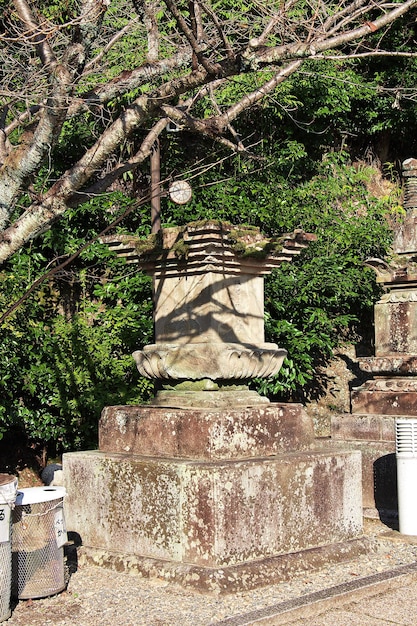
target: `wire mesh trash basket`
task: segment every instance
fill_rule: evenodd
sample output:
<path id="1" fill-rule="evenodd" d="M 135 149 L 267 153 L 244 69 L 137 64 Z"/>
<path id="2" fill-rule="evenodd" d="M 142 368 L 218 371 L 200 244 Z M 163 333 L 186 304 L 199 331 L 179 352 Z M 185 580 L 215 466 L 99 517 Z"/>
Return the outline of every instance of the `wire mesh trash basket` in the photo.
<path id="1" fill-rule="evenodd" d="M 12 546 L 12 596 L 19 599 L 35 599 L 57 594 L 65 588 L 64 560 L 64 552 L 63 547 L 67 540 L 63 510 L 63 500 L 66 492 L 64 487 L 32 487 L 19 490 L 16 499 L 16 505 L 12 515 L 13 523 Z"/>
<path id="2" fill-rule="evenodd" d="M 11 514 L 15 501 L 17 489 L 17 478 L 8 474 L 0 474 L 0 622 L 8 619 L 11 615 L 10 606 L 12 567 L 12 554 L 11 531 L 12 516 Z"/>

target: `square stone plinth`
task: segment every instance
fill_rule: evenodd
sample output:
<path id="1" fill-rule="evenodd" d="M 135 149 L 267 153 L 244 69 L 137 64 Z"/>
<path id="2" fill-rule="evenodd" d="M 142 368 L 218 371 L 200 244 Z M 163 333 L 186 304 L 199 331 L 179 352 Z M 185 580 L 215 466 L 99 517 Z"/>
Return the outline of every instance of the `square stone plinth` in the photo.
<path id="1" fill-rule="evenodd" d="M 398 354 L 408 354 L 413 355 L 417 354 L 417 290 L 413 287 L 409 289 L 393 290 L 391 297 L 396 301 L 390 302 L 381 301 L 376 304 L 374 309 L 375 325 L 375 348 L 377 357 L 388 356 Z"/>
<path id="2" fill-rule="evenodd" d="M 184 572 L 188 572 L 186 583 L 204 590 L 244 589 L 276 580 L 284 570 L 291 571 L 293 562 L 315 564 L 349 555 L 355 546 L 361 545 L 362 517 L 361 490 L 361 457 L 359 452 L 328 451 L 284 453 L 273 457 L 213 462 L 155 458 L 92 451 L 65 454 L 63 463 L 67 492 L 65 511 L 68 530 L 79 534 L 85 551 L 96 556 L 96 562 L 115 559 L 120 563 L 125 562 L 145 563 L 158 575 L 169 570 L 173 578 L 184 582 Z"/>
<path id="3" fill-rule="evenodd" d="M 344 442 L 357 440 L 381 442 L 386 442 L 391 451 L 395 450 L 395 416 L 389 415 L 363 414 L 361 415 L 351 414 L 333 414 L 331 420 L 331 434 L 333 439 Z"/>
<path id="4" fill-rule="evenodd" d="M 99 426 L 99 450 L 106 452 L 126 453 L 147 456 L 206 460 L 227 459 L 268 456 L 296 450 L 307 450 L 312 446 L 314 439 L 313 424 L 301 404 L 273 403 L 258 407 L 234 409 L 224 409 L 209 408 L 171 409 L 148 406 L 116 406 L 106 407 L 102 413 Z"/>

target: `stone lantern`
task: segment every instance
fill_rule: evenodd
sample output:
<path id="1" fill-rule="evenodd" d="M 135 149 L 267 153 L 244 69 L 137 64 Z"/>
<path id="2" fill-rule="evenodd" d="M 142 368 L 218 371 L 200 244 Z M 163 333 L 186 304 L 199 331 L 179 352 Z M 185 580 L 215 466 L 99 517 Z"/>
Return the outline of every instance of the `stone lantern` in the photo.
<path id="1" fill-rule="evenodd" d="M 83 555 L 93 562 L 165 578 L 204 591 L 225 592 L 243 590 L 289 577 L 293 572 L 355 555 L 368 548 L 361 534 L 362 528 L 360 453 L 315 449 L 312 421 L 300 404 L 272 403 L 247 387 L 253 377 L 268 377 L 278 372 L 287 353 L 274 344 L 264 342 L 263 276 L 298 253 L 312 237 L 299 231 L 278 239 L 264 238 L 258 229 L 235 227 L 223 222 L 205 221 L 163 230 L 144 241 L 129 235 L 108 237 L 104 240 L 113 250 L 154 277 L 155 343 L 133 353 L 140 373 L 156 381 L 158 390 L 153 400 L 146 405 L 104 407 L 99 424 L 99 450 L 64 454 L 64 472 L 68 496 L 66 503 L 67 528 L 81 535 Z"/>
<path id="2" fill-rule="evenodd" d="M 360 359 L 360 366 L 362 370 L 372 375 L 372 379 L 352 392 L 352 408 L 355 413 L 366 413 L 382 415 L 411 416 L 417 415 L 417 159 L 409 159 L 403 163 L 403 175 L 405 180 L 404 207 L 406 214 L 404 220 L 396 232 L 393 249 L 394 257 L 389 263 L 379 259 L 371 259 L 367 262 L 376 271 L 377 281 L 384 286 L 384 293 L 374 309 L 375 329 L 375 356 Z"/>

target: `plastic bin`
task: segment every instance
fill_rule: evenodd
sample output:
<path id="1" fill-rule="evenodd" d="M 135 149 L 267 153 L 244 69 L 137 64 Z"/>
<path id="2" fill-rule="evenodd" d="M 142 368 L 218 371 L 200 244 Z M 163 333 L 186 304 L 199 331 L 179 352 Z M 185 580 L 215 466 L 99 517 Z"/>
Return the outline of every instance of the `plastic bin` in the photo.
<path id="1" fill-rule="evenodd" d="M 67 540 L 63 509 L 63 502 L 66 492 L 64 487 L 32 487 L 17 491 L 16 503 L 12 516 L 13 522 L 12 545 L 12 596 L 19 599 L 29 599 L 40 598 L 56 594 L 65 589 L 64 560 L 64 552 L 63 547 Z"/>
<path id="2" fill-rule="evenodd" d="M 412 535 L 417 535 L 417 419 L 402 419 L 398 418 L 396 421 L 396 450 L 397 472 L 398 500 L 399 530 L 401 534 Z"/>
<path id="3" fill-rule="evenodd" d="M 12 554 L 11 531 L 12 516 L 11 514 L 15 501 L 17 489 L 17 478 L 8 474 L 0 474 L 0 622 L 8 619 L 11 615 L 10 606 L 12 567 Z"/>

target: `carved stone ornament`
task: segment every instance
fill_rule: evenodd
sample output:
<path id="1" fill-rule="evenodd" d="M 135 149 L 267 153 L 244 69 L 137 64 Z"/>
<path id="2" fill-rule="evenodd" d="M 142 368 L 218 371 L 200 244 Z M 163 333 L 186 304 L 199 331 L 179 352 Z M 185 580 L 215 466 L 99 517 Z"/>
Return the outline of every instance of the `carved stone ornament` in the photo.
<path id="1" fill-rule="evenodd" d="M 401 393 L 399 392 L 410 392 L 417 393 L 417 380 L 413 377 L 393 377 L 391 378 L 377 378 L 367 381 L 362 387 L 368 391 L 384 392 L 385 391 Z"/>
<path id="2" fill-rule="evenodd" d="M 398 354 L 381 357 L 369 357 L 360 359 L 359 362 L 360 369 L 365 372 L 382 375 L 386 375 L 390 374 L 395 375 L 417 375 L 417 355 Z"/>
<path id="3" fill-rule="evenodd" d="M 230 343 L 191 343 L 186 345 L 170 344 L 160 344 L 148 345 L 142 350 L 133 353 L 140 374 L 146 377 L 156 379 L 189 380 L 198 380 L 207 378 L 213 380 L 247 380 L 260 377 L 265 378 L 278 374 L 287 352 L 275 344 L 267 343 L 256 348 Z"/>
<path id="4" fill-rule="evenodd" d="M 417 292 L 414 288 L 410 290 L 393 290 L 382 295 L 380 302 L 383 303 L 396 303 L 417 302 Z"/>

